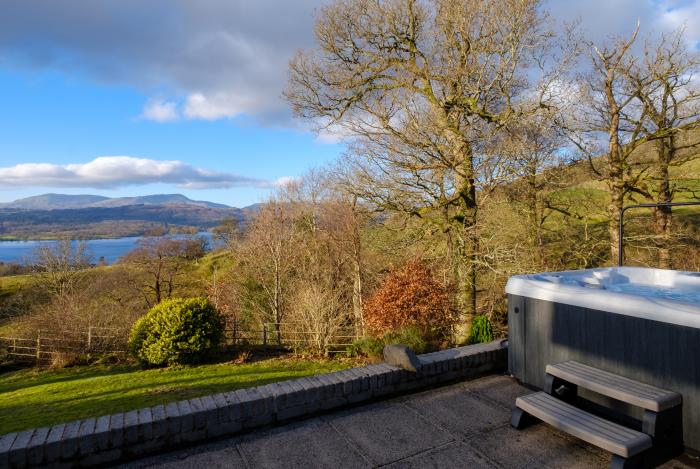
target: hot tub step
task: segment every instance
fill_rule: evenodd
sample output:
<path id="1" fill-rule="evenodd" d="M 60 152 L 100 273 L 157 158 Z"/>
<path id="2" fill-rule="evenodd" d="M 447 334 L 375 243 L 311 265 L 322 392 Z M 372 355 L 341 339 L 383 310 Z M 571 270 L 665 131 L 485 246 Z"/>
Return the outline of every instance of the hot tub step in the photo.
<path id="1" fill-rule="evenodd" d="M 660 412 L 682 404 L 682 399 L 679 393 L 659 388 L 624 377 L 573 361 L 569 361 L 547 366 L 546 373 L 557 378 L 608 397 L 615 399 L 655 412 Z"/>
<path id="2" fill-rule="evenodd" d="M 538 392 L 533 394 L 517 398 L 512 423 L 516 428 L 521 428 L 524 417 L 523 413 L 541 420 L 562 431 L 608 451 L 622 458 L 631 458 L 652 447 L 652 440 L 650 436 L 609 421 L 577 408 L 543 392 Z"/>

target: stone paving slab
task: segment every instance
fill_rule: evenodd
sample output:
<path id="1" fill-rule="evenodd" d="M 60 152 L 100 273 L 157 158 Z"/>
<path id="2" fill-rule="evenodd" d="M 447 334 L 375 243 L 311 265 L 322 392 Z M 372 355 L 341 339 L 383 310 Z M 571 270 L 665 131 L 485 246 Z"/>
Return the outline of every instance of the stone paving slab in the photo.
<path id="1" fill-rule="evenodd" d="M 209 467 L 256 468 L 302 468 L 331 467 L 335 469 L 362 467 L 424 468 L 608 468 L 610 458 L 608 454 L 543 425 L 534 425 L 522 431 L 513 430 L 506 421 L 510 415 L 509 400 L 529 391 L 507 376 L 495 375 L 371 404 L 273 428 L 132 462 L 126 468 L 155 467 L 204 469 Z M 700 460 L 685 455 L 664 465 L 664 469 L 686 469 L 700 466 Z M 457 409 L 451 417 L 448 411 L 451 406 Z"/>
<path id="2" fill-rule="evenodd" d="M 488 401 L 480 399 L 474 394 L 467 392 L 456 392 L 452 387 L 444 390 L 438 390 L 419 399 L 407 399 L 406 404 L 425 418 L 453 434 L 462 437 L 467 437 L 474 434 L 483 432 L 509 423 L 510 414 L 503 411 L 503 409 Z M 469 425 L 465 425 L 465 419 L 469 419 Z"/>
<path id="3" fill-rule="evenodd" d="M 368 466 L 368 461 L 351 445 L 326 422 L 319 419 L 313 419 L 298 425 L 291 425 L 258 434 L 254 434 L 240 439 L 236 445 L 247 466 L 253 468 L 279 467 L 290 468 L 300 468 L 309 467 L 309 455 L 314 454 L 313 467 L 335 469 L 340 468 L 364 468 Z"/>
<path id="4" fill-rule="evenodd" d="M 490 469 L 494 469 L 498 467 L 463 442 L 456 441 L 447 444 L 405 459 L 397 461 L 384 467 L 395 469 L 443 469 L 447 468 Z"/>
<path id="5" fill-rule="evenodd" d="M 447 432 L 399 402 L 370 405 L 359 409 L 355 409 L 327 417 L 330 424 L 340 433 L 353 442 L 366 457 L 375 465 L 381 465 L 405 458 L 447 443 L 453 441 L 453 437 Z"/>

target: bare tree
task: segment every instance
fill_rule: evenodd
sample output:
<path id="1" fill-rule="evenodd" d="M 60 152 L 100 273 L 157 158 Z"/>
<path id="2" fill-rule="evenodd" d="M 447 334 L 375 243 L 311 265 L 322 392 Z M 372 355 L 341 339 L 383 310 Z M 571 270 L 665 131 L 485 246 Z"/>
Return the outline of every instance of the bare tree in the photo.
<path id="1" fill-rule="evenodd" d="M 144 300 L 149 307 L 171 297 L 180 284 L 189 262 L 202 256 L 205 252 L 205 245 L 201 239 L 176 239 L 168 237 L 154 238 L 149 237 L 141 240 L 138 248 L 128 253 L 121 259 L 120 263 L 131 268 L 136 275 L 130 277 L 129 280 L 133 287 L 143 296 Z"/>
<path id="2" fill-rule="evenodd" d="M 654 44 L 647 41 L 642 62 L 628 69 L 628 75 L 634 94 L 643 103 L 646 119 L 642 130 L 647 139 L 654 140 L 649 175 L 652 186 L 645 195 L 654 202 L 662 204 L 672 202 L 674 194 L 669 171 L 672 166 L 679 166 L 698 156 L 694 150 L 700 146 L 700 135 L 691 131 L 700 128 L 700 86 L 695 82 L 700 65 L 700 55 L 688 51 L 684 30 L 680 29 L 672 34 L 665 34 Z M 672 235 L 671 225 L 672 219 L 671 206 L 654 208 L 654 222 L 655 240 L 658 250 L 659 268 L 671 268 L 670 246 Z"/>
<path id="3" fill-rule="evenodd" d="M 551 120 L 545 116 L 538 116 L 512 126 L 502 142 L 501 151 L 508 155 L 508 169 L 514 180 L 505 186 L 506 193 L 510 201 L 524 217 L 527 222 L 527 233 L 530 250 L 533 254 L 530 264 L 530 269 L 544 268 L 546 261 L 544 231 L 544 224 L 555 211 L 566 216 L 574 216 L 566 207 L 562 207 L 554 195 L 554 191 L 564 186 L 564 174 L 571 160 L 570 155 L 564 151 L 564 139 Z"/>
<path id="4" fill-rule="evenodd" d="M 86 270 L 91 264 L 91 256 L 86 241 L 74 241 L 66 238 L 58 241 L 41 245 L 35 250 L 31 263 L 39 272 L 42 277 L 42 283 L 50 295 L 65 296 L 72 292 L 77 284 L 85 277 Z"/>
<path id="5" fill-rule="evenodd" d="M 219 225 L 215 227 L 211 230 L 214 237 L 228 247 L 231 247 L 233 243 L 241 238 L 243 234 L 243 227 L 241 222 L 242 221 L 234 217 L 227 217 L 222 219 Z"/>
<path id="6" fill-rule="evenodd" d="M 459 276 L 461 309 L 468 316 L 475 312 L 478 256 L 478 193 L 494 174 L 494 164 L 483 146 L 508 122 L 534 110 L 518 97 L 528 85 L 526 69 L 544 61 L 550 36 L 544 29 L 538 0 L 514 1 L 444 0 L 430 3 L 417 0 L 398 0 L 379 2 L 368 0 L 337 1 L 321 9 L 316 26 L 318 50 L 298 53 L 290 65 L 290 80 L 286 95 L 297 115 L 315 122 L 320 128 L 352 135 L 354 143 L 347 159 L 348 186 L 353 193 L 382 209 L 402 212 L 440 223 L 453 234 Z"/>
<path id="7" fill-rule="evenodd" d="M 573 124 L 567 125 L 570 139 L 588 159 L 593 176 L 606 183 L 610 196 L 608 207 L 610 260 L 618 257 L 618 231 L 619 215 L 627 197 L 640 191 L 641 172 L 634 169 L 633 152 L 648 140 L 643 131 L 645 110 L 630 87 L 627 71 L 636 61 L 632 49 L 637 39 L 639 29 L 638 25 L 629 38 L 616 38 L 601 48 L 589 42 L 591 71 L 580 78 L 578 85 L 580 93 L 579 100 L 572 109 Z"/>
<path id="8" fill-rule="evenodd" d="M 237 254 L 243 265 L 249 278 L 254 281 L 254 286 L 262 288 L 264 301 L 262 305 L 258 305 L 262 314 L 262 322 L 270 321 L 274 322 L 277 342 L 281 344 L 282 339 L 280 324 L 285 319 L 286 307 L 286 295 L 290 280 L 290 273 L 294 266 L 295 248 L 295 227 L 290 205 L 271 198 L 267 203 L 263 204 L 249 223 L 244 242 Z"/>

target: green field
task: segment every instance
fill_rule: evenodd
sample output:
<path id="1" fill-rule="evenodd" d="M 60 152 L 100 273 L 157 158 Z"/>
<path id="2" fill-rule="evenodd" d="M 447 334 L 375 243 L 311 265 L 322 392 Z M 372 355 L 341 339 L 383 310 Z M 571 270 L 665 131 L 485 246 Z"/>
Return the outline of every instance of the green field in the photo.
<path id="1" fill-rule="evenodd" d="M 29 369 L 0 374 L 0 434 L 36 427 L 41 427 L 78 419 L 121 412 L 189 398 L 345 369 L 357 365 L 351 360 L 308 360 L 275 358 L 242 365 L 230 363 L 160 369 L 143 370 L 131 365 L 74 367 L 57 370 Z"/>

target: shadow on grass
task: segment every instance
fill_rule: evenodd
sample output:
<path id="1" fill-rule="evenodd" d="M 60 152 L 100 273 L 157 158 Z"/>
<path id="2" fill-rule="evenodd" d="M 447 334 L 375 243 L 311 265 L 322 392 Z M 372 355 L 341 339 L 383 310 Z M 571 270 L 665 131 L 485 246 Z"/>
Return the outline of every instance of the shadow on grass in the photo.
<path id="1" fill-rule="evenodd" d="M 13 372 L 11 376 L 7 377 L 0 376 L 0 394 L 30 387 L 39 386 L 86 379 L 94 377 L 113 376 L 121 374 L 129 374 L 135 371 L 139 371 L 140 367 L 133 365 L 117 365 L 106 367 L 99 367 L 93 366 L 77 371 L 73 368 L 68 368 L 55 371 L 51 371 L 43 369 L 32 369 Z"/>
<path id="2" fill-rule="evenodd" d="M 0 434 L 35 427 L 49 426 L 58 423 L 137 409 L 185 399 L 250 387 L 327 372 L 332 372 L 343 367 L 304 366 L 298 363 L 291 367 L 283 362 L 268 369 L 237 370 L 228 374 L 224 372 L 211 375 L 200 373 L 194 375 L 164 376 L 144 376 L 144 381 L 129 383 L 127 375 L 123 377 L 127 384 L 122 381 L 109 386 L 110 382 L 105 382 L 105 389 L 97 391 L 78 386 L 74 390 L 66 385 L 61 385 L 62 389 L 54 389 L 40 395 L 29 395 L 24 399 L 17 395 L 4 406 L 0 403 Z M 97 369 L 89 372 L 81 373 L 75 379 L 103 376 Z M 112 375 L 129 374 L 122 372 L 112 372 Z M 181 370 L 184 372 L 198 370 L 193 368 Z M 64 379 L 56 382 L 72 380 Z M 180 370 L 171 371 L 176 373 Z"/>

